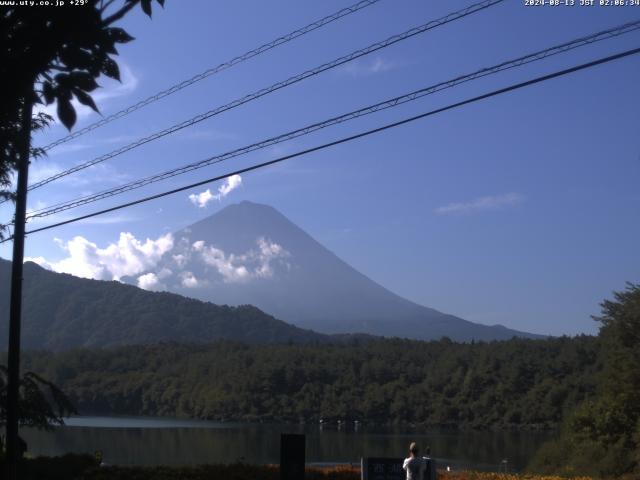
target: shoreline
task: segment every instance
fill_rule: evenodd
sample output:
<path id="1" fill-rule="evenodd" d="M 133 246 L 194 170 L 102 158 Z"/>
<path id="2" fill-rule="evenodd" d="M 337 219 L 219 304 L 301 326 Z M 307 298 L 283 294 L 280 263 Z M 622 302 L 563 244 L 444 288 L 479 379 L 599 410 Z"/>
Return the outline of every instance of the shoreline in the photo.
<path id="1" fill-rule="evenodd" d="M 506 433 L 515 432 L 530 432 L 551 433 L 559 431 L 559 426 L 537 425 L 529 425 L 525 426 L 517 425 L 498 426 L 489 428 L 481 428 L 465 425 L 369 422 L 360 420 L 332 421 L 295 421 L 274 418 L 266 419 L 213 419 L 186 417 L 157 416 L 133 414 L 105 413 L 88 413 L 64 418 L 65 426 L 101 428 L 100 422 L 92 425 L 73 425 L 75 419 L 89 419 L 134 421 L 141 424 L 140 428 L 163 428 L 153 426 L 152 422 L 160 422 L 175 423 L 175 425 L 169 425 L 164 428 L 208 428 L 233 428 L 233 426 L 245 426 L 266 427 L 278 425 L 294 428 L 304 428 L 316 426 L 320 429 L 352 431 L 375 432 L 375 429 L 381 429 L 386 432 L 392 432 L 399 429 L 418 433 L 423 431 L 446 432 L 502 432 Z M 124 426 L 115 428 L 137 428 Z M 67 420 L 71 420 L 71 424 L 67 424 Z"/>

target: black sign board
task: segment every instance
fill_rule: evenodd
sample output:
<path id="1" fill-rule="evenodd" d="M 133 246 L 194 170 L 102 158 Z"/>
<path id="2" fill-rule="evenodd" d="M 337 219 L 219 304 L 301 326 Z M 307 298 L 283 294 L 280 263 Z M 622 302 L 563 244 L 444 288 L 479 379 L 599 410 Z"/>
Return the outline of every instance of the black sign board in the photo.
<path id="1" fill-rule="evenodd" d="M 362 458 L 361 480 L 406 480 L 406 473 L 402 467 L 404 459 L 394 458 L 374 457 Z M 424 474 L 423 480 L 437 480 L 436 475 L 436 464 L 434 459 L 429 458 L 424 460 L 426 461 L 426 468 Z"/>
<path id="2" fill-rule="evenodd" d="M 361 476 L 362 480 L 406 480 L 406 472 L 402 469 L 403 459 L 378 457 L 369 457 L 362 460 L 362 472 Z"/>
<path id="3" fill-rule="evenodd" d="M 280 464 L 280 480 L 303 480 L 305 472 L 305 435 L 301 434 L 281 434 L 281 441 Z"/>

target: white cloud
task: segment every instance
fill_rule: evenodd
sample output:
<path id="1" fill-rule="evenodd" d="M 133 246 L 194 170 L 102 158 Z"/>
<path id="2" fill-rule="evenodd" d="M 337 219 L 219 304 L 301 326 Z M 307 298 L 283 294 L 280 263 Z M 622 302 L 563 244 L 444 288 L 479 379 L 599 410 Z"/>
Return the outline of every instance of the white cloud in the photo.
<path id="1" fill-rule="evenodd" d="M 198 194 L 193 194 L 189 195 L 189 199 L 193 204 L 198 206 L 200 208 L 204 208 L 212 200 L 214 196 L 209 189 L 208 189 Z"/>
<path id="2" fill-rule="evenodd" d="M 273 275 L 272 262 L 277 261 L 282 261 L 291 254 L 282 247 L 261 237 L 256 242 L 258 249 L 253 249 L 241 255 L 227 254 L 222 250 L 212 246 L 207 247 L 204 241 L 197 241 L 192 244 L 193 251 L 199 253 L 205 264 L 214 267 L 222 277 L 225 283 L 237 283 L 256 278 L 267 278 Z"/>
<path id="3" fill-rule="evenodd" d="M 56 174 L 61 172 L 62 168 L 56 163 L 43 160 L 37 161 L 31 163 L 29 170 L 29 183 L 35 183 L 39 182 Z"/>
<path id="4" fill-rule="evenodd" d="M 194 288 L 198 287 L 200 283 L 197 278 L 196 278 L 192 272 L 182 272 L 180 276 L 181 276 L 181 282 L 184 287 L 189 288 Z"/>
<path id="5" fill-rule="evenodd" d="M 184 254 L 177 254 L 172 256 L 173 260 L 174 260 L 178 267 L 183 267 L 186 263 L 188 259 Z"/>
<path id="6" fill-rule="evenodd" d="M 364 60 L 358 60 L 352 61 L 344 65 L 341 70 L 346 73 L 354 77 L 372 75 L 388 71 L 396 67 L 396 64 L 379 56 L 372 59 Z"/>
<path id="7" fill-rule="evenodd" d="M 44 268 L 49 270 L 53 270 L 52 266 L 51 265 L 44 257 L 40 256 L 36 257 L 24 257 L 24 262 L 31 262 L 35 263 Z"/>
<path id="8" fill-rule="evenodd" d="M 376 57 L 369 68 L 372 73 L 378 73 L 390 70 L 394 65 L 390 62 L 380 57 Z"/>
<path id="9" fill-rule="evenodd" d="M 169 268 L 163 268 L 160 272 L 156 273 L 150 272 L 145 274 L 138 277 L 137 282 L 137 287 L 147 290 L 166 290 L 167 286 L 160 281 L 171 276 L 173 273 Z"/>
<path id="10" fill-rule="evenodd" d="M 152 273 L 148 273 L 138 277 L 137 282 L 138 287 L 147 290 L 156 290 L 161 285 L 159 280 L 156 274 Z"/>
<path id="11" fill-rule="evenodd" d="M 435 213 L 442 214 L 469 213 L 480 211 L 493 210 L 514 206 L 520 203 L 524 200 L 524 196 L 518 193 L 512 193 L 514 192 L 501 195 L 480 197 L 469 202 L 452 203 L 436 208 Z"/>
<path id="12" fill-rule="evenodd" d="M 201 252 L 202 258 L 206 264 L 212 266 L 222 275 L 223 279 L 226 283 L 233 283 L 240 282 L 249 278 L 249 272 L 244 265 L 233 265 L 236 261 L 235 255 L 231 254 L 227 256 L 225 252 L 212 246 L 207 248 L 203 247 L 204 243 L 196 242 L 202 248 L 197 248 L 195 243 L 194 246 L 194 250 Z"/>
<path id="13" fill-rule="evenodd" d="M 26 217 L 28 218 L 32 213 L 43 209 L 47 207 L 47 204 L 41 200 L 36 200 L 35 204 L 29 205 L 27 206 L 26 213 Z"/>
<path id="14" fill-rule="evenodd" d="M 158 278 L 161 279 L 167 278 L 173 274 L 173 271 L 165 267 L 158 273 Z"/>
<path id="15" fill-rule="evenodd" d="M 111 165 L 105 163 L 101 163 L 66 176 L 57 179 L 56 183 L 68 186 L 79 187 L 98 184 L 101 188 L 108 184 L 118 184 L 131 179 L 131 175 L 119 171 Z M 62 167 L 58 163 L 46 160 L 41 160 L 33 163 L 29 172 L 29 182 L 32 184 L 48 178 L 69 169 L 70 167 Z"/>
<path id="16" fill-rule="evenodd" d="M 105 280 L 118 280 L 125 276 L 135 276 L 156 266 L 162 256 L 173 248 L 173 234 L 164 235 L 155 240 L 148 239 L 144 242 L 136 239 L 131 233 L 122 232 L 117 243 L 112 243 L 104 248 L 100 248 L 94 243 L 79 235 L 67 242 L 56 242 L 67 252 L 68 257 L 56 262 L 47 262 L 43 257 L 37 257 L 40 261 L 47 264 L 54 271 L 67 273 L 81 277 Z M 143 282 L 151 282 L 153 277 L 147 277 Z"/>
<path id="17" fill-rule="evenodd" d="M 31 216 L 51 206 L 39 199 L 27 207 L 26 214 L 26 220 L 29 225 L 44 223 L 49 224 L 66 221 L 76 217 L 74 215 L 67 213 L 57 213 L 49 215 L 45 217 L 31 217 Z M 122 223 L 135 220 L 135 217 L 125 214 L 108 214 L 106 215 L 94 217 L 83 220 L 84 223 L 89 224 L 103 225 L 107 224 Z"/>
<path id="18" fill-rule="evenodd" d="M 89 149 L 94 146 L 90 144 L 76 143 L 70 144 L 65 144 L 57 146 L 57 147 L 46 154 L 50 157 L 56 155 L 67 154 L 72 153 Z"/>
<path id="19" fill-rule="evenodd" d="M 119 82 L 103 77 L 107 85 L 103 88 L 97 90 L 93 96 L 94 100 L 98 106 L 110 100 L 129 95 L 137 89 L 139 82 L 138 78 L 127 64 L 121 61 L 118 61 L 121 75 L 121 82 Z"/>
<path id="20" fill-rule="evenodd" d="M 231 176 L 226 179 L 225 183 L 218 188 L 219 195 L 223 197 L 227 196 L 229 193 L 241 185 L 242 181 L 241 176 L 236 174 Z"/>
<path id="21" fill-rule="evenodd" d="M 257 240 L 260 252 L 258 256 L 259 267 L 256 271 L 257 276 L 264 277 L 268 277 L 272 276 L 273 272 L 271 268 L 271 262 L 276 259 L 288 257 L 290 254 L 278 244 L 269 242 L 262 237 Z"/>
<path id="22" fill-rule="evenodd" d="M 107 214 L 104 215 L 83 219 L 81 223 L 88 225 L 102 225 L 121 224 L 137 220 L 137 217 L 129 214 Z M 49 224 L 67 221 L 76 217 L 68 213 L 57 213 L 44 217 L 29 218 L 27 215 L 27 222 L 31 227 L 39 224 Z M 33 212 L 33 210 L 29 209 L 28 214 Z M 37 208 L 38 203 L 36 203 L 36 210 Z"/>
<path id="23" fill-rule="evenodd" d="M 145 134 L 141 133 L 136 135 L 134 134 L 118 135 L 101 139 L 97 141 L 104 144 L 129 143 L 139 139 Z"/>
<path id="24" fill-rule="evenodd" d="M 211 201 L 215 200 L 220 201 L 235 189 L 241 185 L 242 179 L 240 175 L 233 175 L 228 177 L 223 184 L 219 186 L 216 194 L 214 194 L 208 189 L 198 194 L 191 194 L 188 198 L 192 203 L 200 208 L 206 207 Z"/>
<path id="25" fill-rule="evenodd" d="M 184 130 L 178 134 L 178 137 L 188 140 L 228 140 L 237 139 L 238 135 L 218 130 L 212 129 L 205 130 Z"/>

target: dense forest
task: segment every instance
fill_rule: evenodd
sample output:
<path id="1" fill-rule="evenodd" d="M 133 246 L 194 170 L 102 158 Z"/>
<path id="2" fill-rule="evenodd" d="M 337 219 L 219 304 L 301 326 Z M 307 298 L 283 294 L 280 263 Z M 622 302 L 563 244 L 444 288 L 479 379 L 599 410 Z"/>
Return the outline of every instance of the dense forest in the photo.
<path id="1" fill-rule="evenodd" d="M 595 391 L 595 374 L 601 369 L 596 337 L 582 337 L 541 340 L 514 339 L 504 342 L 457 344 L 446 339 L 436 342 L 397 340 L 353 341 L 349 344 L 317 345 L 251 345 L 229 342 L 198 345 L 164 344 L 95 350 L 77 350 L 55 353 L 33 352 L 23 355 L 23 367 L 41 374 L 61 387 L 72 399 L 81 413 L 100 413 L 172 416 L 222 420 L 316 422 L 352 421 L 475 428 L 547 428 L 557 426 L 565 415 Z"/>

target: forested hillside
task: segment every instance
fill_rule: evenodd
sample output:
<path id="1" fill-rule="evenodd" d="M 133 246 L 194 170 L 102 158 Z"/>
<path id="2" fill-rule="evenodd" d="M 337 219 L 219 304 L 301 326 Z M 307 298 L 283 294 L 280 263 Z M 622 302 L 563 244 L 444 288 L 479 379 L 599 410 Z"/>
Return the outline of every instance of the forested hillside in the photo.
<path id="1" fill-rule="evenodd" d="M 25 353 L 23 368 L 38 372 L 57 384 L 72 398 L 82 413 L 153 415 L 251 421 L 320 421 L 355 420 L 372 423 L 407 423 L 476 428 L 543 428 L 556 426 L 563 416 L 594 391 L 595 373 L 600 369 L 597 338 L 583 337 L 542 340 L 516 339 L 504 342 L 457 344 L 444 339 L 438 342 L 423 342 L 403 340 L 383 340 L 337 345 L 250 345 L 225 342 L 208 345 L 167 344 L 116 348 L 99 351 L 78 350 L 58 353 Z"/>
<path id="2" fill-rule="evenodd" d="M 23 324 L 22 329 L 22 345 L 24 349 L 37 349 L 58 350 L 74 348 L 156 343 L 164 341 L 195 342 L 203 343 L 218 340 L 233 340 L 251 343 L 330 341 L 326 336 L 290 325 L 275 318 L 250 305 L 235 307 L 217 305 L 164 292 L 151 292 L 117 282 L 91 280 L 52 272 L 28 261 L 25 265 Z M 10 262 L 0 260 L 0 345 L 7 346 Z"/>
<path id="3" fill-rule="evenodd" d="M 601 323 L 599 338 L 602 368 L 594 395 L 588 398 L 564 419 L 560 437 L 548 444 L 539 451 L 532 464 L 533 471 L 559 473 L 563 475 L 588 475 L 600 478 L 630 478 L 640 479 L 640 284 L 629 283 L 624 291 L 614 293 L 614 299 L 602 302 L 602 315 L 596 319 Z"/>

